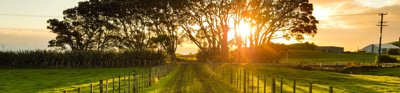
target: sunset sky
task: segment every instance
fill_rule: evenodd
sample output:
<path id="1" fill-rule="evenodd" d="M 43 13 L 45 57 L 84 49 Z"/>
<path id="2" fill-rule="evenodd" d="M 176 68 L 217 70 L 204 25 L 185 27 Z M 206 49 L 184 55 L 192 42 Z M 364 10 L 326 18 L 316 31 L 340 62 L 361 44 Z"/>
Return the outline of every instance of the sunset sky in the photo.
<path id="1" fill-rule="evenodd" d="M 313 42 L 318 45 L 327 46 L 338 46 L 345 47 L 345 50 L 352 51 L 363 48 L 363 47 L 373 43 L 378 43 L 379 39 L 379 27 L 377 25 L 380 18 L 377 13 L 383 12 L 389 14 L 384 18 L 388 23 L 389 27 L 384 27 L 383 38 L 383 43 L 386 43 L 399 40 L 400 34 L 400 0 L 310 0 L 314 5 L 314 14 L 320 22 L 318 26 L 318 32 L 315 37 L 306 39 L 305 41 Z M 0 50 L 15 50 L 38 49 L 46 49 L 48 44 L 47 42 L 55 37 L 55 34 L 50 33 L 50 31 L 46 29 L 47 24 L 46 21 L 51 18 L 62 18 L 62 10 L 76 6 L 78 1 L 83 1 L 81 0 L 0 0 Z M 192 52 L 193 53 L 197 51 L 196 46 L 189 43 L 184 43 L 179 47 L 177 52 L 185 54 Z"/>

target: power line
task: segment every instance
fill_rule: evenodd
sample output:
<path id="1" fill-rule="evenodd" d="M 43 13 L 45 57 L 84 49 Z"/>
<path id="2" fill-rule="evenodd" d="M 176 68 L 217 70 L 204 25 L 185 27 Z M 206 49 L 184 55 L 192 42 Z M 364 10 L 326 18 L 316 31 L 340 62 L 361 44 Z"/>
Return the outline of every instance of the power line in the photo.
<path id="1" fill-rule="evenodd" d="M 375 15 L 380 13 L 360 13 L 358 14 L 345 14 L 331 15 L 328 16 L 353 16 L 366 15 Z"/>
<path id="2" fill-rule="evenodd" d="M 4 13 L 0 13 L 1 16 L 14 16 L 29 17 L 61 17 L 63 16 L 59 16 L 47 15 L 39 15 L 25 14 L 14 14 Z M 367 15 L 380 14 L 378 13 L 361 13 L 359 14 L 344 14 L 330 15 L 323 16 L 321 17 L 332 16 L 356 16 L 363 15 Z"/>
<path id="3" fill-rule="evenodd" d="M 24 14 L 14 14 L 0 13 L 0 16 L 12 16 L 27 17 L 34 17 L 49 18 L 58 18 L 63 16 L 57 16 L 43 15 L 38 15 Z"/>

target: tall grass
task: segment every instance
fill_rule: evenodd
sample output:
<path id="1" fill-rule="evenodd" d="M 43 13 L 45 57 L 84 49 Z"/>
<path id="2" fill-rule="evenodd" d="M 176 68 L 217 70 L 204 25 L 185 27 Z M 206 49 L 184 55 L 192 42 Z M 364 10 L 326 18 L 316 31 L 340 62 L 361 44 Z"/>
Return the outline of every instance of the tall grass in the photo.
<path id="1" fill-rule="evenodd" d="M 78 68 L 111 67 L 118 67 L 141 66 L 150 66 L 159 65 L 168 62 L 168 56 L 166 53 L 158 51 L 124 51 L 120 52 L 106 51 L 66 51 L 58 52 L 60 51 L 40 50 L 33 51 L 0 51 L 0 67 L 5 68 Z"/>

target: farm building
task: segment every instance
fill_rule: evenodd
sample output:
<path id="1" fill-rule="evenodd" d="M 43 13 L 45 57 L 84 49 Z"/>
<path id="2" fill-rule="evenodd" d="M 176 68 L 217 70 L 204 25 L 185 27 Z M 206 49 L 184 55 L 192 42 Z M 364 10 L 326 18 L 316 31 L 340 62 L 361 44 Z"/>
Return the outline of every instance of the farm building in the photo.
<path id="1" fill-rule="evenodd" d="M 378 54 L 379 52 L 379 44 L 371 44 L 367 46 L 363 48 L 362 47 L 362 51 L 365 51 L 367 53 L 373 53 Z M 389 49 L 400 49 L 400 47 L 396 46 L 392 44 L 382 44 L 381 47 L 381 53 L 385 53 L 389 51 Z"/>
<path id="2" fill-rule="evenodd" d="M 344 52 L 344 48 L 343 47 L 331 46 L 320 46 L 316 47 L 316 50 L 319 51 L 331 52 L 342 53 Z"/>

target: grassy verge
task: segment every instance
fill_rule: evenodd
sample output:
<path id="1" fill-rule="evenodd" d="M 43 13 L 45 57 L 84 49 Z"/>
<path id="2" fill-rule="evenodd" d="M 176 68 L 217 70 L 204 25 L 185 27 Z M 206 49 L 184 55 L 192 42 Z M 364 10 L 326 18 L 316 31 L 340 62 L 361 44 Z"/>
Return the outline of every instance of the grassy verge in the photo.
<path id="1" fill-rule="evenodd" d="M 290 50 L 289 52 L 288 59 L 284 59 L 283 62 L 288 63 L 293 63 L 297 64 L 302 63 L 323 63 L 327 64 L 332 63 L 330 64 L 341 63 L 347 63 L 351 62 L 355 63 L 359 63 L 364 64 L 362 63 L 370 64 L 374 63 L 376 54 L 360 53 L 349 54 L 343 53 L 338 53 L 324 52 L 318 51 L 300 50 Z"/>
<path id="2" fill-rule="evenodd" d="M 0 93 L 26 93 L 47 92 L 51 92 L 62 91 L 71 87 L 78 85 L 87 85 L 91 83 L 95 83 L 97 84 L 99 80 L 109 79 L 125 73 L 131 72 L 134 70 L 141 71 L 146 69 L 144 68 L 97 68 L 95 69 L 0 69 Z"/>
<path id="3" fill-rule="evenodd" d="M 157 80 L 157 83 L 150 87 L 145 89 L 144 92 L 145 93 L 160 93 L 163 87 L 164 88 L 170 86 L 168 85 L 171 80 L 172 82 L 172 78 L 173 79 L 177 76 L 178 72 L 181 68 L 180 64 L 179 66 L 178 64 L 174 69 L 174 70 L 169 73 L 166 77 L 164 77 L 159 80 Z"/>
<path id="4" fill-rule="evenodd" d="M 299 70 L 290 68 L 282 67 L 260 66 L 246 66 L 249 68 L 257 71 L 266 75 L 271 78 L 271 76 L 279 78 L 283 78 L 285 82 L 284 87 L 284 91 L 291 91 L 293 87 L 291 87 L 294 80 L 298 80 L 297 84 L 299 84 L 298 88 L 302 91 L 307 92 L 308 90 L 308 85 L 310 82 L 314 83 L 314 92 L 320 93 L 324 93 L 328 92 L 328 87 L 333 86 L 336 92 L 364 93 L 371 93 L 400 92 L 399 84 L 400 84 L 400 77 L 386 76 L 363 75 L 345 74 L 332 72 L 314 71 Z M 398 70 L 394 73 L 400 73 Z M 385 72 L 387 71 L 382 71 Z"/>
<path id="5" fill-rule="evenodd" d="M 387 76 L 400 77 L 400 68 L 374 68 L 372 69 L 363 69 L 362 72 L 357 72 L 357 74 L 368 75 L 372 75 L 383 76 Z"/>

